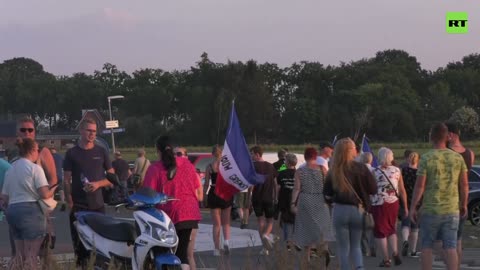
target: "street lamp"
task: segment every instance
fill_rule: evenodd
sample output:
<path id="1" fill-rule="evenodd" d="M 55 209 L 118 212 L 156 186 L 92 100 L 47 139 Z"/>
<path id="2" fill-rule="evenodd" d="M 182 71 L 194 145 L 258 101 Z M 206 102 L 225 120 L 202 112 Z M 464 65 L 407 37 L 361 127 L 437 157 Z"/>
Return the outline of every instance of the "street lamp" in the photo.
<path id="1" fill-rule="evenodd" d="M 109 109 L 110 119 L 110 121 L 114 120 L 112 118 L 111 101 L 113 99 L 122 99 L 125 97 L 121 95 L 116 95 L 114 96 L 109 96 L 107 97 Z M 113 153 L 117 152 L 116 151 L 115 146 L 114 135 L 113 128 L 111 128 L 110 131 L 111 131 L 112 147 Z"/>

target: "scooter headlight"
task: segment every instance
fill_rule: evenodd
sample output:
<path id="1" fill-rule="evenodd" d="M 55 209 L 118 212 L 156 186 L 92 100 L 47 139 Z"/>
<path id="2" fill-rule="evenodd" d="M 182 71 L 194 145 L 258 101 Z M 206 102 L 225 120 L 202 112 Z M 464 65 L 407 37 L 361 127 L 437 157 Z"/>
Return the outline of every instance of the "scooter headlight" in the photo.
<path id="1" fill-rule="evenodd" d="M 168 229 L 163 226 L 156 224 L 149 223 L 152 228 L 152 236 L 153 238 L 158 240 L 167 244 L 173 245 L 177 243 L 178 239 L 176 233 L 175 227 L 174 227 L 173 223 L 169 223 Z"/>

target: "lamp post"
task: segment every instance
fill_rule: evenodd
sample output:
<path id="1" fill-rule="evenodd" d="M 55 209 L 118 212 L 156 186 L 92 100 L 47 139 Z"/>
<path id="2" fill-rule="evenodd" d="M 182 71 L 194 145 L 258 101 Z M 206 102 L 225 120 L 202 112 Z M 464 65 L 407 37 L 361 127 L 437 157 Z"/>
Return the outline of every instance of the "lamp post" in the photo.
<path id="1" fill-rule="evenodd" d="M 121 95 L 116 95 L 114 96 L 109 96 L 107 97 L 109 109 L 110 121 L 114 120 L 113 119 L 112 117 L 111 102 L 112 99 L 122 99 L 125 97 Z M 117 152 L 116 151 L 115 146 L 114 135 L 113 128 L 111 128 L 110 131 L 111 131 L 112 147 L 113 153 Z"/>

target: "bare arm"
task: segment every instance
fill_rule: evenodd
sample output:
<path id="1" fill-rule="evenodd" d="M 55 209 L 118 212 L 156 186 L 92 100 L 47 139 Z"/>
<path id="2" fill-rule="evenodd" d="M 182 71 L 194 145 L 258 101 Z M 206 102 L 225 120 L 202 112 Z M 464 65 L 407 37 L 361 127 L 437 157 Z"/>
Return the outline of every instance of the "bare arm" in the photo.
<path id="1" fill-rule="evenodd" d="M 410 210 L 415 209 L 418 205 L 422 197 L 425 190 L 426 180 L 426 176 L 417 176 L 417 178 L 414 189 L 412 199 Z"/>
<path id="2" fill-rule="evenodd" d="M 40 153 L 40 164 L 44 171 L 48 182 L 50 186 L 54 185 L 58 183 L 58 178 L 57 176 L 55 162 L 51 153 L 50 150 L 45 147 L 44 147 Z"/>
<path id="3" fill-rule="evenodd" d="M 467 214 L 467 206 L 469 189 L 468 182 L 467 172 L 465 172 L 460 174 L 459 179 L 458 190 L 459 188 L 460 206 L 460 211 L 461 217 L 465 217 Z"/>
<path id="4" fill-rule="evenodd" d="M 89 183 L 87 189 L 88 192 L 93 192 L 100 188 L 107 187 L 113 187 L 113 185 L 110 181 L 105 178 L 103 179 L 98 181 L 92 182 Z M 108 173 L 114 173 L 114 169 L 113 168 L 109 168 L 111 169 L 107 170 Z"/>
<path id="5" fill-rule="evenodd" d="M 475 159 L 475 155 L 472 150 L 471 152 L 470 150 L 471 154 L 471 159 L 472 161 L 471 165 L 476 164 L 474 163 Z"/>
<path id="6" fill-rule="evenodd" d="M 199 184 L 199 186 L 196 190 L 196 195 L 199 202 L 203 201 L 203 196 L 204 198 L 203 192 L 203 188 L 200 177 L 199 177 L 197 173 L 196 176 L 197 174 L 197 180 Z"/>
<path id="7" fill-rule="evenodd" d="M 54 196 L 54 193 L 57 187 L 50 189 L 49 186 L 45 186 L 38 188 L 37 191 L 40 196 L 41 199 L 46 199 L 50 198 Z"/>
<path id="8" fill-rule="evenodd" d="M 406 190 L 405 190 L 403 178 L 401 174 L 400 175 L 398 184 L 399 194 L 400 198 L 403 204 L 403 209 L 406 211 L 405 216 L 408 216 L 408 207 Z"/>
<path id="9" fill-rule="evenodd" d="M 211 174 L 211 164 L 207 166 L 205 174 L 205 180 L 203 190 L 206 191 L 207 191 L 210 184 Z"/>
<path id="10" fill-rule="evenodd" d="M 417 179 L 415 185 L 411 204 L 410 209 L 410 213 L 411 219 L 415 222 L 417 222 L 416 210 L 421 198 L 422 198 L 423 194 L 425 190 L 426 180 L 426 176 L 417 176 Z"/>
<path id="11" fill-rule="evenodd" d="M 64 187 L 65 197 L 66 201 L 70 208 L 72 208 L 73 204 L 73 202 L 71 192 L 71 191 L 72 171 L 64 171 L 64 179 L 63 184 L 64 182 Z"/>

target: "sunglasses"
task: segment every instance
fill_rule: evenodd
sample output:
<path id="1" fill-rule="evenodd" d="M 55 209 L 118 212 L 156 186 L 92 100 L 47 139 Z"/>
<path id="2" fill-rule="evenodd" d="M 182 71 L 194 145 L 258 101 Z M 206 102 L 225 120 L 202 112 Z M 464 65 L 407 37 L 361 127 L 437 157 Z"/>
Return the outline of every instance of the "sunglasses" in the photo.
<path id="1" fill-rule="evenodd" d="M 179 157 L 181 157 L 185 155 L 181 152 L 176 152 L 176 156 Z"/>
<path id="2" fill-rule="evenodd" d="M 34 132 L 34 128 L 20 128 L 20 130 L 19 128 L 20 132 L 25 133 L 28 131 L 28 133 L 33 133 Z"/>

